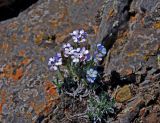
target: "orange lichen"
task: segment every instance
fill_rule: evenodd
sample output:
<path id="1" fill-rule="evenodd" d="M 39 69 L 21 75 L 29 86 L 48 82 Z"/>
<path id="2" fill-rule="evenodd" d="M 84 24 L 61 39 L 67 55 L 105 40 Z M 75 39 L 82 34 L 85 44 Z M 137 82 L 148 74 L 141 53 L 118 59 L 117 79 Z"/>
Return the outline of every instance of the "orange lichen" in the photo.
<path id="1" fill-rule="evenodd" d="M 41 44 L 44 36 L 44 32 L 40 32 L 39 34 L 34 37 L 34 40 L 37 45 Z"/>
<path id="2" fill-rule="evenodd" d="M 0 102 L 0 115 L 2 112 L 2 106 L 3 106 Z"/>
<path id="3" fill-rule="evenodd" d="M 46 81 L 44 85 L 45 98 L 47 103 L 47 105 L 53 105 L 57 104 L 57 100 L 59 100 L 59 94 L 57 92 L 56 87 L 52 82 Z"/>
<path id="4" fill-rule="evenodd" d="M 59 100 L 53 100 L 55 101 L 51 100 L 53 101 L 48 101 L 47 103 L 45 102 L 41 102 L 37 104 L 36 102 L 31 102 L 30 104 L 33 108 L 36 114 L 39 115 L 42 113 L 44 114 L 48 114 L 51 110 L 53 106 L 59 102 Z"/>
<path id="5" fill-rule="evenodd" d="M 93 26 L 93 27 L 95 34 L 98 34 L 99 30 L 99 26 Z"/>
<path id="6" fill-rule="evenodd" d="M 8 43 L 3 43 L 1 47 L 3 49 L 8 49 L 9 47 Z"/>
<path id="7" fill-rule="evenodd" d="M 143 27 L 145 23 L 145 19 L 143 17 L 140 21 L 140 23 Z"/>
<path id="8" fill-rule="evenodd" d="M 114 14 L 114 9 L 110 9 L 109 11 L 109 15 L 111 18 Z"/>
<path id="9" fill-rule="evenodd" d="M 53 83 L 49 81 L 45 81 L 44 84 L 44 90 L 45 94 L 46 104 L 47 105 L 43 106 L 43 113 L 47 113 L 51 111 L 52 110 L 50 110 L 52 106 L 56 105 L 59 101 L 59 94 L 57 92 L 56 87 Z"/>
<path id="10" fill-rule="evenodd" d="M 10 77 L 15 81 L 19 80 L 23 75 L 23 71 L 22 68 L 19 68 L 14 71 L 12 73 Z"/>
<path id="11" fill-rule="evenodd" d="M 59 21 L 62 20 L 60 21 L 64 21 L 66 17 L 67 15 L 68 17 L 68 10 L 66 6 L 65 9 L 64 7 L 62 11 L 61 9 L 61 11 L 58 18 L 59 18 Z"/>
<path id="12" fill-rule="evenodd" d="M 127 85 L 124 86 L 117 91 L 115 98 L 117 102 L 121 102 L 121 103 L 126 101 L 132 98 L 132 94 L 129 86 Z"/>
<path id="13" fill-rule="evenodd" d="M 33 60 L 25 56 L 25 52 L 26 51 L 22 50 L 20 52 L 19 50 L 18 56 L 20 56 L 24 58 L 19 62 L 13 62 L 12 64 L 8 64 L 3 67 L 3 70 L 0 74 L 0 79 L 2 78 L 6 78 L 11 79 L 15 81 L 20 80 L 24 73 L 24 67 L 31 63 L 32 61 Z"/>
<path id="14" fill-rule="evenodd" d="M 10 78 L 11 74 L 13 70 L 14 69 L 10 66 L 12 65 L 6 65 L 3 70 L 3 77 Z"/>
<path id="15" fill-rule="evenodd" d="M 153 28 L 158 29 L 160 29 L 160 21 L 157 22 L 153 24 Z"/>
<path id="16" fill-rule="evenodd" d="M 13 23 L 9 23 L 8 28 L 12 28 L 11 29 L 19 27 L 18 26 L 18 22 L 11 22 Z"/>
<path id="17" fill-rule="evenodd" d="M 53 96 L 57 96 L 58 94 L 56 88 L 56 86 L 51 82 L 47 81 L 46 83 L 45 81 L 45 90 L 47 94 Z"/>
<path id="18" fill-rule="evenodd" d="M 25 50 L 20 50 L 18 54 L 20 56 L 25 56 Z"/>
<path id="19" fill-rule="evenodd" d="M 54 19 L 49 22 L 51 23 L 51 26 L 53 29 L 58 28 L 61 25 L 62 22 L 64 23 L 68 21 L 70 22 L 70 20 L 69 19 L 66 19 L 66 16 L 68 15 L 68 9 L 67 8 L 64 8 L 63 10 L 60 11 L 59 16 L 56 19 Z M 66 20 L 65 19 L 66 19 Z"/>
<path id="20" fill-rule="evenodd" d="M 127 53 L 128 58 L 129 57 L 132 57 L 137 55 L 137 52 L 129 52 L 131 53 Z"/>
<path id="21" fill-rule="evenodd" d="M 7 43 L 3 43 L 0 47 L 4 52 L 5 54 L 9 51 L 10 47 L 9 49 L 9 44 Z"/>
<path id="22" fill-rule="evenodd" d="M 53 21 L 52 19 L 51 23 L 50 21 L 52 28 L 57 28 L 59 25 L 60 24 L 59 21 L 54 19 Z"/>
<path id="23" fill-rule="evenodd" d="M 0 114 L 2 114 L 2 109 L 3 105 L 6 103 L 6 91 L 4 90 L 0 90 L 0 100 L 1 98 L 0 105 Z"/>
<path id="24" fill-rule="evenodd" d="M 24 32 L 26 33 L 30 31 L 30 27 L 29 29 L 28 26 L 25 25 L 24 28 Z"/>
<path id="25" fill-rule="evenodd" d="M 19 64 L 22 65 L 27 65 L 31 63 L 32 61 L 32 59 L 30 59 L 26 57 L 27 58 L 23 58 L 25 59 Z"/>
<path id="26" fill-rule="evenodd" d="M 17 33 L 14 33 L 11 38 L 12 38 L 13 41 L 17 41 Z"/>
<path id="27" fill-rule="evenodd" d="M 131 22 L 135 22 L 137 20 L 137 16 L 131 16 L 130 20 Z"/>
<path id="28" fill-rule="evenodd" d="M 66 34 L 62 35 L 62 33 L 58 33 L 56 36 L 56 43 L 61 43 L 66 39 L 68 35 L 64 35 Z"/>
<path id="29" fill-rule="evenodd" d="M 106 20 L 109 20 L 112 16 L 113 18 L 114 13 L 115 15 L 114 9 L 111 8 L 109 11 L 109 13 L 107 17 L 106 16 Z"/>
<path id="30" fill-rule="evenodd" d="M 6 77 L 4 78 L 9 78 L 15 81 L 19 80 L 23 75 L 23 69 L 21 67 L 16 69 L 16 68 L 11 67 L 13 66 L 7 65 L 4 67 L 3 73 L 0 75 L 0 78 Z"/>
<path id="31" fill-rule="evenodd" d="M 36 114 L 38 115 L 45 109 L 46 105 L 44 102 L 42 102 L 38 104 L 34 102 L 31 102 L 31 106 L 32 106 Z"/>
<path id="32" fill-rule="evenodd" d="M 26 35 L 23 35 L 22 38 L 24 43 L 27 43 L 28 42 L 28 38 L 30 38 Z"/>
<path id="33" fill-rule="evenodd" d="M 127 75 L 127 76 L 132 74 L 133 72 L 132 68 L 125 68 L 127 69 L 123 69 L 122 68 L 121 73 L 123 73 L 123 75 Z"/>
<path id="34" fill-rule="evenodd" d="M 43 56 L 39 58 L 41 59 L 40 60 L 43 62 L 45 61 L 45 57 Z"/>
<path id="35" fill-rule="evenodd" d="M 125 43 L 127 38 L 129 34 L 128 31 L 125 31 L 118 34 L 117 43 L 118 41 L 117 46 L 121 45 Z"/>
<path id="36" fill-rule="evenodd" d="M 64 41 L 68 36 L 68 34 L 73 30 L 70 28 L 65 29 L 63 32 L 61 32 L 57 33 L 56 36 L 56 43 L 60 43 Z"/>
<path id="37" fill-rule="evenodd" d="M 121 33 L 121 35 L 118 36 L 124 38 L 128 36 L 128 31 L 124 31 L 125 32 Z"/>

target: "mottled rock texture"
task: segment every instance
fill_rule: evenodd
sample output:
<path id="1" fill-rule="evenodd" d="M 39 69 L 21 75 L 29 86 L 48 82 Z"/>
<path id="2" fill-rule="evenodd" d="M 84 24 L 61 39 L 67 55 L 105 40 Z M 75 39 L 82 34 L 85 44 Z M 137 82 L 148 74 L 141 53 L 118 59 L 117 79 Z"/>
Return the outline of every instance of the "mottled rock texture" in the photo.
<path id="1" fill-rule="evenodd" d="M 101 42 L 105 45 L 109 52 L 104 60 L 104 79 L 107 84 L 116 84 L 113 86 L 130 84 L 132 92 L 132 97 L 126 99 L 121 110 L 122 115 L 117 115 L 117 120 L 112 122 L 124 123 L 137 122 L 135 120 L 147 122 L 159 122 L 158 116 L 160 101 L 159 82 L 160 78 L 159 67 L 157 62 L 157 58 L 160 46 L 160 4 L 159 0 L 78 0 L 40 0 L 14 18 L 6 21 L 0 22 L 0 122 L 13 123 L 50 122 L 61 122 L 54 119 L 52 114 L 52 110 L 60 101 L 55 87 L 52 83 L 53 77 L 53 73 L 49 72 L 47 66 L 47 59 L 54 54 L 63 42 L 70 40 L 68 33 L 78 28 L 83 28 L 89 33 L 89 37 L 92 42 Z M 62 119 L 67 115 L 63 111 L 58 115 L 59 119 L 67 123 L 71 122 L 70 119 Z M 144 116 L 139 114 L 146 110 L 150 111 L 149 114 Z M 49 43 L 45 39 L 52 35 L 52 39 Z M 140 117 L 136 119 L 137 116 L 141 116 Z M 130 101 L 126 102 L 129 99 Z"/>
<path id="2" fill-rule="evenodd" d="M 55 86 L 52 83 L 53 77 L 53 73 L 48 71 L 47 64 L 48 58 L 55 54 L 55 53 L 59 46 L 60 48 L 62 43 L 70 39 L 69 33 L 78 28 L 83 28 L 88 31 L 91 39 L 93 39 L 96 35 L 97 27 L 97 23 L 95 20 L 95 16 L 97 15 L 97 11 L 100 9 L 104 2 L 103 0 L 84 0 L 80 1 L 76 0 L 40 0 L 31 6 L 17 17 L 6 21 L 0 22 L 0 88 L 0 122 L 21 123 L 41 122 L 52 110 L 52 109 L 59 101 L 59 95 L 57 94 Z M 51 34 L 54 38 L 50 42 L 46 42 L 45 37 L 49 37 Z"/>
<path id="3" fill-rule="evenodd" d="M 160 49 L 160 8 L 160 1 L 156 0 L 151 1 L 147 0 L 117 0 L 115 1 L 108 1 L 105 8 L 102 16 L 102 20 L 100 24 L 99 32 L 97 37 L 97 41 L 102 41 L 104 45 L 108 48 L 109 52 L 104 62 L 105 66 L 104 71 L 105 75 L 104 76 L 105 82 L 113 86 L 117 85 L 121 86 L 122 85 L 129 84 L 133 87 L 132 89 L 133 93 L 133 97 L 127 104 L 123 104 L 121 111 L 117 117 L 116 123 L 147 122 L 158 123 L 160 122 L 160 118 L 156 117 L 159 116 L 160 108 L 158 105 L 154 114 L 153 111 L 157 103 L 159 104 L 159 97 L 160 93 L 159 89 L 160 85 L 159 81 L 160 79 L 160 67 L 158 62 L 158 58 Z M 145 115 L 141 116 L 140 111 L 143 107 L 146 111 Z M 120 96 L 124 96 L 122 93 Z"/>
<path id="4" fill-rule="evenodd" d="M 111 71 L 116 71 L 123 75 L 130 74 L 131 71 L 135 72 L 136 70 L 142 66 L 146 66 L 151 67 L 158 68 L 157 58 L 159 49 L 160 49 L 160 29 L 158 25 L 160 24 L 160 8 L 159 10 L 160 2 L 157 0 L 153 0 L 152 3 L 148 0 L 144 0 L 139 1 L 133 0 L 120 0 L 116 1 L 112 1 L 107 4 L 110 6 L 106 6 L 106 7 L 100 27 L 99 35 L 97 40 L 102 40 L 106 47 L 111 48 L 109 56 L 110 56 L 106 62 L 105 67 L 105 71 L 106 75 L 111 73 Z"/>

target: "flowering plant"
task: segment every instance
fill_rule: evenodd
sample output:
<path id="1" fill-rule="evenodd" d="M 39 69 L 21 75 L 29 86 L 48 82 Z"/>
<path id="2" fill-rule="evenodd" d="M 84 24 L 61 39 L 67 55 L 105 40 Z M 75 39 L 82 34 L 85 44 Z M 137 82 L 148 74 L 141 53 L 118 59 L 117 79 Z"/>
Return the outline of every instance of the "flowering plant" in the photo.
<path id="1" fill-rule="evenodd" d="M 84 97 L 89 96 L 88 111 L 87 111 L 89 118 L 95 121 L 99 121 L 108 110 L 109 113 L 111 108 L 112 110 L 112 102 L 110 105 L 110 100 L 106 98 L 106 94 L 103 91 L 99 94 L 95 95 L 95 92 L 97 88 L 96 86 L 100 87 L 100 78 L 101 80 L 99 68 L 100 63 L 103 59 L 103 58 L 107 53 L 107 51 L 105 47 L 101 44 L 91 45 L 89 42 L 87 36 L 89 35 L 84 30 L 80 29 L 81 30 L 76 30 L 69 34 L 72 38 L 73 42 L 69 43 L 63 44 L 62 48 L 60 52 L 55 54 L 53 57 L 49 58 L 48 65 L 50 70 L 52 71 L 56 71 L 57 75 L 57 77 L 55 81 L 54 79 L 54 84 L 56 85 L 58 90 L 60 93 L 62 92 L 70 96 L 76 97 L 80 97 L 81 100 L 83 96 Z"/>
<path id="2" fill-rule="evenodd" d="M 84 88 L 90 85 L 90 84 L 94 84 L 98 76 L 97 66 L 100 61 L 102 61 L 103 57 L 105 56 L 107 52 L 105 47 L 101 44 L 97 44 L 93 49 L 94 49 L 94 53 L 91 49 L 90 50 L 91 44 L 90 45 L 87 38 L 88 34 L 85 31 L 81 29 L 82 30 L 76 30 L 71 33 L 70 34 L 74 42 L 70 43 L 63 44 L 62 49 L 60 53 L 56 53 L 53 57 L 49 58 L 48 65 L 50 70 L 55 71 L 57 71 L 58 75 L 56 76 L 59 78 L 56 78 L 62 82 L 63 82 L 61 90 L 66 92 L 66 91 L 70 92 L 74 92 L 77 86 L 77 88 L 83 86 Z M 67 87 L 68 84 L 69 89 L 65 87 Z M 72 87 L 73 84 L 73 89 Z M 70 86 L 69 84 L 70 82 Z"/>

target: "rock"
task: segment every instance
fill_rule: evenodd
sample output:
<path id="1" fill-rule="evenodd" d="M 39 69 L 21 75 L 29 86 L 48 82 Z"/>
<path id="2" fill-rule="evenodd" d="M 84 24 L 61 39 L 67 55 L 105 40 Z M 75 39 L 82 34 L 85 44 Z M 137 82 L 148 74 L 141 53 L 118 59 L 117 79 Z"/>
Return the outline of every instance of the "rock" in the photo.
<path id="1" fill-rule="evenodd" d="M 118 113 L 118 121 L 114 121 L 117 122 L 122 122 L 130 123 L 131 121 L 138 122 L 159 122 L 159 118 L 157 121 L 157 119 L 159 115 L 160 108 L 158 104 L 159 104 L 159 97 L 160 93 L 159 78 L 160 80 L 158 69 L 153 71 L 153 69 L 145 69 L 146 73 L 142 80 L 141 79 L 141 84 L 140 82 L 137 88 L 135 84 L 134 86 L 133 84 L 131 85 L 136 87 L 135 89 L 136 89 L 134 93 L 135 97 L 131 98 L 126 104 L 122 109 L 122 111 L 119 115 Z M 143 71 L 142 73 L 140 69 L 139 74 L 140 72 L 143 76 Z M 137 104 L 139 101 L 141 105 L 137 105 Z M 155 116 L 154 117 L 152 113 L 154 113 Z M 153 120 L 154 118 L 155 120 L 155 121 Z M 132 89 L 134 88 L 133 86 Z M 135 117 L 136 114 L 136 119 Z"/>
<path id="2" fill-rule="evenodd" d="M 0 22 L 0 68 L 0 82 L 0 116 L 2 113 L 2 122 L 13 122 L 17 123 L 42 121 L 44 117 L 48 116 L 55 106 L 60 102 L 58 93 L 57 93 L 55 85 L 51 82 L 53 79 L 54 74 L 48 70 L 47 62 L 49 57 L 53 56 L 57 51 L 59 47 L 61 47 L 62 43 L 70 40 L 69 33 L 76 29 L 82 28 L 88 32 L 90 40 L 94 42 L 98 30 L 98 26 L 95 17 L 97 15 L 97 11 L 101 9 L 102 5 L 104 4 L 104 0 L 99 1 L 95 0 L 84 0 L 80 1 L 74 0 L 34 0 L 29 0 L 25 2 L 20 0 L 14 0 L 24 4 L 27 3 L 37 1 L 37 2 L 21 13 L 16 17 L 12 19 Z M 4 115 L 2 110 L 6 104 L 9 111 Z M 50 42 L 45 41 L 47 38 L 51 38 Z M 0 9 L 0 13 L 4 14 L 4 10 Z M 12 7 L 14 6 L 10 6 L 12 10 Z"/>
<path id="3" fill-rule="evenodd" d="M 118 120 L 113 122 L 114 123 L 131 123 L 135 118 L 139 112 L 140 110 L 144 105 L 144 100 L 139 97 L 140 98 L 136 98 L 130 105 L 131 106 L 126 106 L 124 110 L 118 115 Z"/>
<path id="4" fill-rule="evenodd" d="M 140 116 L 143 117 L 144 117 L 147 112 L 147 109 L 146 108 L 142 108 L 139 113 Z"/>
<path id="5" fill-rule="evenodd" d="M 114 5 L 111 1 L 107 4 L 107 8 L 104 11 L 103 17 L 100 28 L 99 36 L 96 40 L 103 40 L 104 43 L 109 50 L 110 48 L 109 58 L 106 62 L 105 68 L 105 72 L 106 76 L 110 75 L 111 71 L 116 71 L 122 75 L 126 75 L 126 71 L 133 71 L 137 70 L 140 66 L 149 66 L 154 68 L 158 68 L 157 57 L 160 46 L 159 43 L 160 37 L 160 33 L 159 29 L 154 26 L 157 21 L 159 22 L 159 15 L 158 17 L 159 7 L 158 9 L 159 4 L 158 0 L 153 0 L 153 1 L 152 5 L 149 1 L 141 1 L 143 2 L 138 1 L 134 1 L 130 2 L 126 0 L 125 2 L 120 0 L 119 1 L 119 2 L 115 4 L 119 4 L 114 9 Z M 117 27 L 113 27 L 112 26 L 115 21 L 119 22 Z M 130 6 L 131 7 L 127 10 L 122 8 L 126 6 Z M 114 15 L 110 16 L 109 12 L 112 10 Z"/>
<path id="6" fill-rule="evenodd" d="M 104 71 L 106 79 L 110 77 L 113 70 L 118 76 L 114 80 L 131 82 L 124 77 L 133 78 L 138 78 L 138 80 L 134 79 L 132 80 L 138 85 L 134 85 L 137 89 L 134 94 L 138 98 L 134 98 L 128 85 L 123 87 L 118 90 L 115 97 L 117 102 L 123 103 L 123 107 L 119 106 L 122 110 L 121 114 L 119 113 L 115 122 L 126 123 L 134 122 L 136 118 L 140 120 L 145 111 L 141 108 L 152 109 L 152 105 L 159 104 L 159 85 L 160 75 L 158 67 L 157 57 L 160 47 L 159 42 L 160 38 L 159 35 L 160 31 L 159 4 L 160 6 L 159 0 L 143 0 L 139 1 L 135 0 L 112 0 L 108 1 L 104 0 L 84 0 L 80 1 L 76 0 L 40 0 L 19 14 L 18 12 L 15 18 L 1 22 L 0 23 L 0 83 L 0 122 L 13 122 L 17 123 L 28 122 L 47 122 L 51 119 L 50 114 L 54 117 L 51 112 L 60 103 L 58 94 L 55 85 L 51 82 L 53 78 L 54 74 L 48 71 L 47 64 L 48 58 L 50 57 L 61 47 L 62 43 L 70 40 L 69 33 L 76 29 L 83 28 L 88 32 L 90 40 L 93 42 L 102 42 L 106 47 L 108 51 L 107 57 L 104 61 L 105 65 Z M 54 112 L 55 116 L 52 121 L 60 122 L 56 119 L 64 121 L 65 114 L 67 110 L 66 104 L 64 104 L 64 109 L 62 106 L 58 114 Z M 158 111 L 156 112 L 149 112 L 148 116 L 145 120 L 145 122 L 158 122 Z M 70 99 L 68 101 L 70 110 L 69 114 L 79 111 L 79 108 L 72 108 L 72 103 Z M 8 1 L 1 0 L 0 7 L 9 5 Z M 66 117 L 65 122 L 70 122 Z M 0 9 L 0 13 L 4 11 L 4 9 Z M 86 103 L 82 110 L 86 109 Z M 46 41 L 49 37 L 50 41 Z"/>
<path id="7" fill-rule="evenodd" d="M 141 109 L 139 116 L 140 114 L 140 118 L 141 122 L 150 123 L 160 123 L 159 115 L 160 107 L 159 105 L 155 105 L 153 106 L 149 106 Z"/>
<path id="8" fill-rule="evenodd" d="M 150 114 L 149 114 L 143 122 L 148 123 L 160 123 L 160 119 L 158 115 L 156 114 L 158 113 L 152 113 Z"/>
<path id="9" fill-rule="evenodd" d="M 121 87 L 123 88 L 118 89 L 116 95 L 115 94 L 115 99 L 117 102 L 121 102 L 122 103 L 126 101 L 127 101 L 132 98 L 132 96 L 130 88 L 127 84 L 126 86 Z"/>
<path id="10" fill-rule="evenodd" d="M 135 0 L 130 1 L 130 0 L 119 0 L 115 1 L 108 1 L 105 5 L 103 12 L 99 30 L 97 38 L 97 41 L 102 41 L 108 50 L 107 58 L 104 61 L 105 66 L 104 71 L 105 75 L 104 76 L 106 83 L 112 86 L 114 82 L 114 89 L 117 85 L 121 85 L 122 81 L 126 83 L 132 83 L 136 89 L 133 96 L 140 98 L 136 99 L 131 99 L 124 103 L 125 108 L 123 107 L 122 112 L 118 114 L 117 118 L 116 123 L 126 123 L 142 121 L 141 117 L 145 114 L 145 116 L 150 110 L 146 107 L 152 107 L 158 102 L 159 98 L 159 78 L 160 80 L 159 73 L 159 65 L 158 60 L 160 47 L 159 42 L 160 38 L 159 21 L 160 21 L 159 6 L 160 4 L 158 0 L 153 0 L 152 3 L 148 0 L 137 1 Z M 127 98 L 127 96 L 124 90 L 117 96 L 116 94 L 115 99 L 123 102 L 123 96 Z M 155 115 L 155 121 L 153 119 L 152 113 L 148 118 L 149 122 L 159 122 L 160 121 L 156 121 L 158 114 L 157 112 Z M 117 78 L 112 74 L 116 72 L 118 76 Z M 130 77 L 133 77 L 132 81 L 129 80 Z M 140 102 L 140 106 L 136 104 Z M 143 118 L 146 119 L 147 115 Z M 116 80 L 119 80 L 116 84 Z M 147 113 L 145 113 L 147 109 Z M 147 121 L 143 121 L 146 123 Z"/>

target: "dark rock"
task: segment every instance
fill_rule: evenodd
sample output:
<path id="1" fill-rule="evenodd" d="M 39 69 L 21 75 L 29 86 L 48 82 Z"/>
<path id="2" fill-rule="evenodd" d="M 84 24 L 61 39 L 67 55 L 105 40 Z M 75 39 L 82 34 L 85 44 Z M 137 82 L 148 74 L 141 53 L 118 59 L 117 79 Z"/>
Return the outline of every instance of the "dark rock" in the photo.
<path id="1" fill-rule="evenodd" d="M 152 113 L 150 114 L 146 117 L 147 118 L 143 120 L 143 122 L 148 123 L 160 123 L 160 120 L 158 115 L 156 114 L 158 113 Z"/>
<path id="2" fill-rule="evenodd" d="M 17 123 L 28 122 L 60 122 L 60 120 L 67 123 L 71 122 L 66 116 L 66 112 L 72 115 L 83 112 L 86 108 L 86 103 L 76 102 L 73 100 L 63 98 L 64 102 L 59 102 L 59 96 L 54 85 L 51 82 L 53 78 L 54 74 L 48 71 L 47 64 L 48 58 L 54 54 L 61 46 L 63 42 L 70 40 L 70 36 L 67 35 L 75 29 L 83 28 L 87 31 L 92 42 L 102 42 L 106 47 L 109 52 L 108 52 L 104 70 L 105 76 L 112 83 L 111 85 L 113 89 L 118 85 L 124 85 L 132 83 L 135 88 L 134 96 L 131 100 L 130 90 L 126 91 L 129 95 L 126 100 L 119 101 L 122 102 L 126 101 L 123 106 L 118 107 L 123 110 L 117 115 L 117 122 L 122 123 L 130 123 L 139 120 L 143 121 L 142 117 L 144 117 L 145 122 L 159 122 L 157 119 L 159 115 L 158 112 L 146 112 L 142 109 L 149 111 L 153 109 L 154 105 L 159 104 L 160 86 L 160 71 L 158 67 L 157 58 L 160 47 L 159 43 L 160 37 L 160 15 L 160 5 L 159 0 L 114 0 L 107 1 L 103 0 L 40 0 L 27 9 L 25 8 L 29 6 L 31 0 L 26 2 L 19 1 L 16 5 L 14 1 L 9 1 L 0 0 L 0 20 L 6 19 L 14 15 L 18 17 L 6 21 L 0 22 L 0 88 L 0 122 L 8 122 L 12 121 Z M 57 112 L 52 108 L 61 103 L 60 108 Z M 77 117 L 73 122 L 87 122 L 88 120 L 80 121 Z M 45 40 L 51 37 L 50 43 Z M 74 104 L 75 108 L 71 108 Z M 9 15 L 5 14 L 9 12 Z M 79 106 L 75 104 L 80 104 Z"/>
<path id="3" fill-rule="evenodd" d="M 108 61 L 106 61 L 105 71 L 106 75 L 110 75 L 111 71 L 116 71 L 120 73 L 122 75 L 127 75 L 123 72 L 127 69 L 132 69 L 133 71 L 140 67 L 141 65 L 156 68 L 158 67 L 157 58 L 157 53 L 159 49 L 160 45 L 157 45 L 160 39 L 159 34 L 160 33 L 157 28 L 155 28 L 154 24 L 158 22 L 152 19 L 150 21 L 148 25 L 148 21 L 143 21 L 147 18 L 153 15 L 155 13 L 152 11 L 159 11 L 158 5 L 159 5 L 158 1 L 154 0 L 152 6 L 149 1 L 147 1 L 139 3 L 139 1 L 127 2 L 127 1 L 123 3 L 124 2 L 119 1 L 118 5 L 125 8 L 129 5 L 129 10 L 125 10 L 127 14 L 125 16 L 125 12 L 118 8 L 113 11 L 118 11 L 118 13 L 115 13 L 114 16 L 110 16 L 107 12 L 112 8 L 113 4 L 109 4 L 107 5 L 112 6 L 107 8 L 105 13 L 103 16 L 102 22 L 100 28 L 100 33 L 98 39 L 99 40 L 103 40 L 103 41 L 106 46 L 106 47 L 110 49 L 110 57 Z M 113 22 L 115 22 L 115 21 L 119 22 L 119 26 L 115 28 L 112 27 Z M 145 5 L 145 14 L 142 13 L 140 9 L 143 5 L 143 8 Z M 135 11 L 135 15 L 130 15 L 130 11 L 131 12 Z M 117 32 L 116 34 L 109 30 L 117 30 L 114 32 L 118 31 Z M 110 41 L 109 34 L 112 39 L 114 38 L 114 40 Z M 115 41 L 114 45 L 109 46 L 109 44 L 113 44 Z M 130 16 L 129 18 L 127 17 Z"/>
<path id="4" fill-rule="evenodd" d="M 159 7 L 160 4 L 158 0 L 153 0 L 152 3 L 148 0 L 137 1 L 135 0 L 125 0 L 127 1 L 120 0 L 115 1 L 108 1 L 105 8 L 103 13 L 98 36 L 97 37 L 97 41 L 102 41 L 108 50 L 107 59 L 106 57 L 104 72 L 105 73 L 104 77 L 107 83 L 114 88 L 116 88 L 115 84 L 120 86 L 122 82 L 126 81 L 134 85 L 136 91 L 134 93 L 135 97 L 138 97 L 144 101 L 140 105 L 136 105 L 139 101 L 134 97 L 126 103 L 126 108 L 127 109 L 123 108 L 122 112 L 118 114 L 117 121 L 114 122 L 121 123 L 127 123 L 139 121 L 143 121 L 138 117 L 139 113 L 144 114 L 141 108 L 147 109 L 150 105 L 151 107 L 157 103 L 160 92 L 159 91 L 159 79 L 160 81 L 159 72 L 159 68 L 158 57 L 158 53 L 160 49 L 159 40 L 160 40 L 159 13 L 160 12 Z M 153 114 L 149 115 L 148 120 L 150 122 L 160 122 L 156 120 L 158 113 L 155 113 L 155 121 L 153 121 Z M 113 76 L 113 73 L 116 73 L 116 76 Z M 133 79 L 126 79 L 128 78 L 135 78 Z"/>
<path id="5" fill-rule="evenodd" d="M 99 1 L 95 0 L 81 0 L 83 1 L 75 0 L 40 0 L 34 4 L 24 11 L 19 14 L 18 17 L 8 20 L 0 22 L 0 55 L 2 59 L 0 59 L 0 81 L 4 81 L 3 85 L 1 85 L 0 94 L 0 115 L 2 115 L 0 122 L 10 122 L 10 119 L 13 119 L 13 122 L 17 123 L 28 122 L 39 122 L 43 120 L 51 120 L 44 117 L 51 115 L 53 107 L 59 103 L 59 97 L 56 91 L 56 89 L 52 82 L 54 74 L 48 70 L 47 64 L 48 58 L 54 55 L 62 44 L 62 42 L 70 40 L 69 33 L 76 29 L 84 28 L 89 34 L 89 38 L 94 41 L 96 36 L 98 27 L 95 18 L 97 11 L 101 9 L 102 5 L 104 4 L 104 0 Z M 6 105 L 10 109 L 9 114 L 4 115 L 1 109 Z M 55 116 L 61 120 L 64 116 L 65 118 L 64 109 L 60 111 L 59 115 Z M 31 0 L 24 1 L 16 0 L 23 4 L 27 3 L 28 4 Z M 46 39 L 51 36 L 51 42 L 47 42 Z M 0 9 L 0 13 L 2 12 Z"/>
<path id="6" fill-rule="evenodd" d="M 140 98 L 136 98 L 133 102 L 122 111 L 118 116 L 118 120 L 113 122 L 114 123 L 131 123 L 133 120 L 134 122 L 134 120 L 138 114 L 140 110 L 144 105 L 144 100 Z"/>

